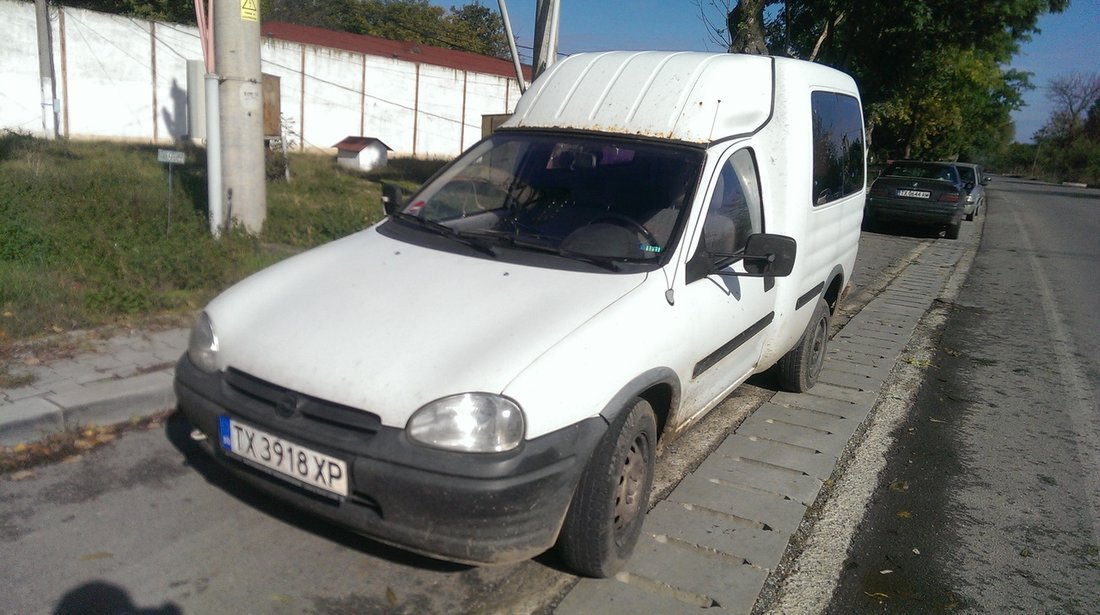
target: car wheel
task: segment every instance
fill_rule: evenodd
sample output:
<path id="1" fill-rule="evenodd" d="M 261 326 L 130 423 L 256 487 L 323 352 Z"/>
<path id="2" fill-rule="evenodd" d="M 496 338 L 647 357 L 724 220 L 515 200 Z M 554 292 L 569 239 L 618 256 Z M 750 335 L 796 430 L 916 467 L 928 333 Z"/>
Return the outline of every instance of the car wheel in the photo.
<path id="1" fill-rule="evenodd" d="M 953 240 L 958 239 L 959 236 L 961 223 L 954 223 L 946 226 L 945 229 L 945 238 Z"/>
<path id="2" fill-rule="evenodd" d="M 781 388 L 787 391 L 799 393 L 806 391 L 814 386 L 823 366 L 829 333 L 830 311 L 828 304 L 824 299 L 819 299 L 810 323 L 795 347 L 779 360 L 777 368 Z"/>
<path id="3" fill-rule="evenodd" d="M 649 402 L 636 397 L 629 407 L 619 414 L 601 440 L 584 470 L 565 519 L 557 544 L 558 552 L 569 567 L 580 574 L 592 577 L 609 577 L 622 569 L 636 545 L 648 507 L 649 495 L 653 483 L 657 429 L 655 416 Z"/>

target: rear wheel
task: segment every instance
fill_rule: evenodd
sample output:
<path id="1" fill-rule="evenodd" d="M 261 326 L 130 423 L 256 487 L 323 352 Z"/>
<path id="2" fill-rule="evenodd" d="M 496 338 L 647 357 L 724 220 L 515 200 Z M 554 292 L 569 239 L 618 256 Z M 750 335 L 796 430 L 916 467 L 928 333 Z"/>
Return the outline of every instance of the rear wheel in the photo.
<path id="1" fill-rule="evenodd" d="M 961 223 L 954 223 L 946 226 L 945 229 L 945 238 L 953 240 L 958 239 L 960 231 Z"/>
<path id="2" fill-rule="evenodd" d="M 557 545 L 558 552 L 569 567 L 581 574 L 593 577 L 609 577 L 622 569 L 636 545 L 648 506 L 649 494 L 653 483 L 656 439 L 656 419 L 650 403 L 636 397 L 631 403 L 611 424 L 595 450 L 583 473 L 563 524 Z"/>
<path id="3" fill-rule="evenodd" d="M 823 366 L 829 333 L 830 311 L 828 304 L 824 299 L 819 299 L 810 323 L 795 347 L 780 359 L 776 365 L 781 387 L 787 391 L 799 393 L 806 391 L 814 386 Z"/>

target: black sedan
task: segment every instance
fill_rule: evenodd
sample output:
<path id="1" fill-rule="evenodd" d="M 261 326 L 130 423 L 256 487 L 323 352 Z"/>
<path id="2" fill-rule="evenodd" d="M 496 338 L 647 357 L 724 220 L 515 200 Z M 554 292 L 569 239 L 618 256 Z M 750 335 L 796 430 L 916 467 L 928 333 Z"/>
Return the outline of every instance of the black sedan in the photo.
<path id="1" fill-rule="evenodd" d="M 867 197 L 864 217 L 866 221 L 893 220 L 925 225 L 935 225 L 943 228 L 947 239 L 957 239 L 964 214 L 965 198 L 972 185 L 963 181 L 957 168 L 951 163 L 904 161 L 892 161 L 872 184 Z"/>

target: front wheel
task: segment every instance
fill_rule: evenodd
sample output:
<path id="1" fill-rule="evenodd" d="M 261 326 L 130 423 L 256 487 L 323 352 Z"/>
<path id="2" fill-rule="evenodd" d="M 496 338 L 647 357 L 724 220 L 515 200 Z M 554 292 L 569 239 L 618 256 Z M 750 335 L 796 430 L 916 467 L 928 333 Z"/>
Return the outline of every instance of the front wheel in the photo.
<path id="1" fill-rule="evenodd" d="M 827 302 L 823 299 L 819 299 L 810 322 L 796 346 L 780 359 L 777 368 L 781 388 L 787 391 L 798 393 L 805 392 L 814 386 L 823 366 L 829 332 L 829 326 L 831 313 Z"/>
<path id="2" fill-rule="evenodd" d="M 649 402 L 636 397 L 628 407 L 616 417 L 601 440 L 584 470 L 563 524 L 557 545 L 558 552 L 569 567 L 580 574 L 599 578 L 612 576 L 626 564 L 637 542 L 648 506 L 649 495 L 653 482 L 657 431 L 655 415 Z"/>

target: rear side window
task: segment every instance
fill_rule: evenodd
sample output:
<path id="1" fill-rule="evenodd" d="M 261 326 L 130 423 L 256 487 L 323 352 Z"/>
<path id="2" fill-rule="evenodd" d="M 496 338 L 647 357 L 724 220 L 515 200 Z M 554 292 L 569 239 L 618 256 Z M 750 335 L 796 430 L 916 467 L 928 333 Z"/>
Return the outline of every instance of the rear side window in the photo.
<path id="1" fill-rule="evenodd" d="M 813 189 L 812 202 L 816 207 L 859 191 L 864 187 L 864 138 L 860 105 L 856 98 L 832 92 L 816 91 L 811 94 L 813 142 Z"/>

